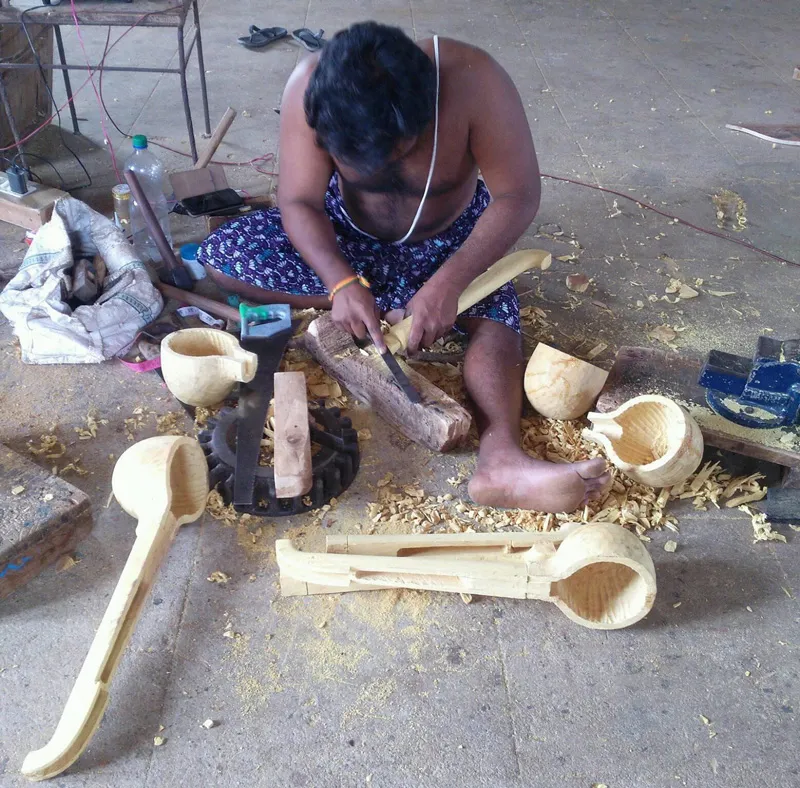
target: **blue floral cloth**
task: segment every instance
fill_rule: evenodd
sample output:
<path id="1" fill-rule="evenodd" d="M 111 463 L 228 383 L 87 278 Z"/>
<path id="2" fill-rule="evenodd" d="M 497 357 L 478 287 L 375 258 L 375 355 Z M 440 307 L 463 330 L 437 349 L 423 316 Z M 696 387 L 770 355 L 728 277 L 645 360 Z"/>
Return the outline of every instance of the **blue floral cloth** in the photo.
<path id="1" fill-rule="evenodd" d="M 325 199 L 326 212 L 334 227 L 339 247 L 354 271 L 367 279 L 380 310 L 403 309 L 418 290 L 465 242 L 491 199 L 487 187 L 479 179 L 474 197 L 463 213 L 444 232 L 422 241 L 399 244 L 376 239 L 357 228 L 346 212 L 336 176 L 331 180 Z M 201 244 L 197 257 L 198 261 L 236 279 L 266 290 L 295 295 L 327 295 L 327 290 L 317 275 L 303 260 L 291 243 L 283 228 L 279 211 L 275 208 L 257 211 L 226 223 L 213 233 Z M 513 285 L 508 283 L 465 312 L 464 316 L 486 318 L 506 325 L 519 333 L 520 328 L 518 299 Z"/>

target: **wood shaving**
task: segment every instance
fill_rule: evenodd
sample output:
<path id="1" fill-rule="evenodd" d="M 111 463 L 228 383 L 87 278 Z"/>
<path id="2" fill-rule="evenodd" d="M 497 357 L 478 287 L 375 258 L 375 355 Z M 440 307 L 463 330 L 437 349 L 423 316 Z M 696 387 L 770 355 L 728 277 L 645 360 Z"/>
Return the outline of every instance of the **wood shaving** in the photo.
<path id="1" fill-rule="evenodd" d="M 219 723 L 209 718 L 204 721 L 200 726 L 207 730 L 216 727 Z"/>
<path id="2" fill-rule="evenodd" d="M 40 435 L 39 445 L 35 446 L 29 443 L 28 450 L 32 455 L 39 456 L 44 455 L 44 458 L 49 460 L 61 458 L 66 452 L 66 446 L 52 433 L 49 433 Z"/>
<path id="3" fill-rule="evenodd" d="M 362 429 L 358 430 L 357 435 L 359 440 L 364 441 L 372 439 L 372 435 L 371 431 L 367 428 Z"/>
<path id="4" fill-rule="evenodd" d="M 136 432 L 142 428 L 151 415 L 155 415 L 155 411 L 149 410 L 145 407 L 139 406 L 133 410 L 131 417 L 124 419 L 124 427 L 127 438 L 131 442 L 135 440 Z"/>
<path id="5" fill-rule="evenodd" d="M 59 572 L 67 571 L 68 570 L 80 563 L 80 559 L 78 559 L 71 555 L 66 555 L 61 558 L 56 566 L 56 570 Z"/>
<path id="6" fill-rule="evenodd" d="M 664 550 L 667 552 L 673 553 L 677 551 L 678 543 L 673 540 L 668 540 L 664 545 Z"/>
<path id="7" fill-rule="evenodd" d="M 73 472 L 80 476 L 84 476 L 88 475 L 89 471 L 80 466 L 81 460 L 80 458 L 76 458 L 61 468 L 60 470 L 56 469 L 55 475 L 63 475 L 66 473 Z"/>
<path id="8" fill-rule="evenodd" d="M 716 209 L 717 226 L 721 229 L 729 229 L 735 232 L 741 232 L 745 230 L 747 225 L 746 208 L 746 203 L 740 195 L 728 189 L 721 189 L 711 197 Z"/>
<path id="9" fill-rule="evenodd" d="M 584 293 L 589 287 L 591 280 L 585 274 L 579 273 L 571 274 L 566 277 L 566 285 L 567 289 L 573 292 Z"/>
<path id="10" fill-rule="evenodd" d="M 592 348 L 589 352 L 584 355 L 587 360 L 592 360 L 604 352 L 608 349 L 608 344 L 604 342 L 600 342 Z"/>
<path id="11" fill-rule="evenodd" d="M 11 488 L 11 494 L 15 496 L 19 495 L 24 492 L 26 488 L 22 485 L 18 485 Z"/>
<path id="12" fill-rule="evenodd" d="M 157 746 L 162 746 L 166 743 L 167 739 L 161 736 L 155 736 L 153 740 L 153 742 L 154 746 L 159 747 Z"/>
<path id="13" fill-rule="evenodd" d="M 206 579 L 210 582 L 220 584 L 225 584 L 229 582 L 231 578 L 229 575 L 224 572 L 218 570 L 214 570 Z"/>
<path id="14" fill-rule="evenodd" d="M 97 438 L 98 426 L 108 424 L 108 419 L 98 419 L 96 409 L 91 409 L 86 416 L 86 428 L 78 427 L 73 429 L 78 435 L 79 440 L 88 440 Z"/>
<path id="15" fill-rule="evenodd" d="M 725 291 L 709 290 L 707 291 L 710 295 L 718 297 L 725 297 L 735 295 L 735 291 Z"/>
<path id="16" fill-rule="evenodd" d="M 158 434 L 173 435 L 183 436 L 188 434 L 185 425 L 186 414 L 182 411 L 172 411 L 156 418 L 156 430 Z"/>
<path id="17" fill-rule="evenodd" d="M 672 344 L 677 337 L 676 331 L 670 326 L 662 325 L 654 328 L 648 332 L 648 337 L 653 340 L 662 342 L 670 347 L 674 347 Z"/>

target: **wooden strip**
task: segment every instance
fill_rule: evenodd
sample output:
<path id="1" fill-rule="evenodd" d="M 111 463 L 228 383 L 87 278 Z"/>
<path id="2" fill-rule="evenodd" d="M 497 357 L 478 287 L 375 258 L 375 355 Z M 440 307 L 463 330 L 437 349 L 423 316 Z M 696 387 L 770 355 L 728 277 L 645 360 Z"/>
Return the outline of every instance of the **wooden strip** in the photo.
<path id="1" fill-rule="evenodd" d="M 377 353 L 359 350 L 351 336 L 335 324 L 329 314 L 325 314 L 311 323 L 304 337 L 305 347 L 326 371 L 358 399 L 372 407 L 377 414 L 409 438 L 435 451 L 446 451 L 464 443 L 470 429 L 471 417 L 467 411 L 423 376 L 398 361 L 421 396 L 423 404 L 413 405 L 392 379 L 383 359 Z"/>
<path id="2" fill-rule="evenodd" d="M 30 230 L 37 230 L 50 219 L 55 202 L 62 197 L 70 196 L 57 188 L 44 186 L 19 197 L 8 194 L 0 194 L 0 220 Z"/>
<path id="3" fill-rule="evenodd" d="M 305 375 L 301 372 L 283 372 L 274 374 L 274 402 L 275 424 L 274 453 L 274 473 L 276 493 L 277 498 L 293 498 L 307 494 L 312 487 L 312 464 L 309 419 Z"/>
<path id="4" fill-rule="evenodd" d="M 194 166 L 196 170 L 202 169 L 208 166 L 227 132 L 237 115 L 237 111 L 231 107 L 228 107 L 219 123 L 215 129 L 205 149 Z"/>
<path id="5" fill-rule="evenodd" d="M 162 282 L 156 282 L 155 285 L 163 295 L 176 300 L 184 304 L 196 306 L 215 316 L 235 322 L 240 322 L 240 314 L 238 310 L 224 303 L 187 291 L 175 287 Z"/>

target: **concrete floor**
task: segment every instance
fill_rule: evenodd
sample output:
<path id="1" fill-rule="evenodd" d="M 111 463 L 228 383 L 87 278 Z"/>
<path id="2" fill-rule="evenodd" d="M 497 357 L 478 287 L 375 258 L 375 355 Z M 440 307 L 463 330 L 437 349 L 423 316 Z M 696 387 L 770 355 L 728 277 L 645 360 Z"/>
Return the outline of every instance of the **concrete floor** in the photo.
<path id="1" fill-rule="evenodd" d="M 749 519 L 730 511 L 680 514 L 679 551 L 664 552 L 665 534 L 655 534 L 649 546 L 658 568 L 659 594 L 653 614 L 632 629 L 608 633 L 585 631 L 542 603 L 485 599 L 466 606 L 456 597 L 418 593 L 280 599 L 272 540 L 287 531 L 318 545 L 322 530 L 307 517 L 266 523 L 258 540 L 209 518 L 181 530 L 120 667 L 104 721 L 81 760 L 53 783 L 59 786 L 369 786 L 374 788 L 564 786 L 628 788 L 679 786 L 800 786 L 797 721 L 800 576 L 792 531 L 786 544 L 752 544 Z M 800 153 L 725 130 L 725 122 L 799 122 L 795 3 L 603 1 L 367 2 L 240 2 L 203 4 L 202 16 L 213 119 L 230 103 L 242 111 L 220 153 L 239 162 L 276 149 L 280 90 L 302 51 L 289 42 L 251 53 L 234 42 L 251 24 L 334 29 L 367 17 L 400 25 L 419 38 L 435 32 L 483 45 L 510 71 L 524 99 L 544 171 L 617 189 L 707 227 L 716 226 L 711 194 L 729 187 L 747 202 L 748 229 L 739 237 L 799 262 Z M 108 499 L 113 457 L 128 447 L 122 423 L 140 405 L 164 414 L 176 406 L 154 375 L 135 376 L 117 364 L 78 368 L 24 367 L 5 323 L 0 329 L 0 375 L 5 406 L 0 414 L 0 440 L 20 450 L 53 424 L 90 473 L 73 481 L 93 497 L 96 525 L 71 570 L 47 572 L 0 605 L 0 785 L 23 785 L 18 770 L 27 751 L 43 745 L 52 732 L 133 540 L 133 521 Z M 610 346 L 598 360 L 607 366 L 620 344 L 650 344 L 646 333 L 659 324 L 686 327 L 676 342 L 683 353 L 702 355 L 713 346 L 748 354 L 758 334 L 771 328 L 777 336 L 798 335 L 796 269 L 636 209 L 636 204 L 610 196 L 574 185 L 546 181 L 541 215 L 520 244 L 574 253 L 575 247 L 535 236 L 538 224 L 555 223 L 581 243 L 578 263 L 559 262 L 529 285 L 526 301 L 545 307 L 561 348 L 585 353 L 599 340 Z M 399 481 L 437 492 L 466 454 L 431 459 L 425 450 L 400 444 L 392 431 L 359 410 L 354 419 L 373 430 L 358 480 L 326 524 L 331 531 L 356 529 L 377 480 L 391 469 Z M 175 77 L 109 75 L 103 82 L 111 110 L 121 127 L 187 148 Z M 97 185 L 76 195 L 101 205 L 115 179 L 102 146 L 95 100 L 87 88 L 78 99 L 86 138 L 76 141 Z M 113 52 L 113 62 L 174 62 L 174 40 L 162 32 L 133 31 Z M 662 295 L 672 275 L 736 295 L 650 305 L 647 294 Z M 94 441 L 79 442 L 74 432 L 92 405 L 108 420 Z M 2 271 L 20 263 L 21 231 L 3 226 Z M 51 132 L 40 143 L 75 184 L 80 176 Z M 594 277 L 593 289 L 574 303 L 563 284 L 573 270 Z M 228 174 L 238 188 L 265 181 L 245 166 Z M 198 223 L 179 226 L 178 239 L 198 237 Z M 225 586 L 205 580 L 216 569 L 232 575 Z M 103 46 L 99 31 L 86 31 L 90 52 Z M 71 34 L 66 42 L 74 61 L 82 56 Z M 178 170 L 186 161 L 167 153 L 167 166 Z M 156 431 L 152 416 L 138 436 Z M 118 153 L 128 147 L 112 134 Z"/>

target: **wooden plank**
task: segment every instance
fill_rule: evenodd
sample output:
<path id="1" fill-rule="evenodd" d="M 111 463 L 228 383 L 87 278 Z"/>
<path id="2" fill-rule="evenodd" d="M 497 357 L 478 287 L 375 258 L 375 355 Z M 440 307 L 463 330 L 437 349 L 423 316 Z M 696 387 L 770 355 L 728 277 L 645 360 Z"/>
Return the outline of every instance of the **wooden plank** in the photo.
<path id="1" fill-rule="evenodd" d="M 464 443 L 471 424 L 470 413 L 420 374 L 405 365 L 402 359 L 397 359 L 422 398 L 422 404 L 411 403 L 392 378 L 384 362 L 376 352 L 363 351 L 356 347 L 351 336 L 335 324 L 329 314 L 325 314 L 311 323 L 304 337 L 305 347 L 325 370 L 359 400 L 371 406 L 375 412 L 409 438 L 435 451 L 446 451 Z"/>
<path id="2" fill-rule="evenodd" d="M 274 415 L 275 421 L 274 454 L 274 475 L 277 498 L 293 498 L 307 494 L 312 486 L 312 466 L 310 432 L 305 374 L 301 372 L 280 372 L 274 374 Z"/>
<path id="3" fill-rule="evenodd" d="M 43 122 L 50 115 L 51 99 L 37 69 L 24 70 L 4 69 L 2 74 L 18 133 L 23 137 Z M 2 60 L 13 60 L 19 63 L 36 63 L 21 26 L 7 25 L 0 27 L 0 51 Z M 53 57 L 53 33 L 51 27 L 27 23 L 27 28 L 41 62 L 50 63 Z M 14 144 L 6 113 L 0 109 L 0 147 L 7 147 Z M 27 164 L 47 166 L 31 157 Z M 52 72 L 47 71 L 48 84 L 52 87 Z M 16 151 L 8 151 L 4 155 L 11 157 Z"/>
<path id="4" fill-rule="evenodd" d="M 0 220 L 31 230 L 37 230 L 50 219 L 55 201 L 69 194 L 53 187 L 41 187 L 20 197 L 0 192 Z"/>
<path id="5" fill-rule="evenodd" d="M 92 529 L 92 519 L 89 498 L 83 492 L 0 443 L 0 599 L 8 595 L 76 546 Z"/>
<path id="6" fill-rule="evenodd" d="M 800 453 L 780 444 L 778 439 L 792 430 L 764 430 L 741 427 L 714 413 L 706 404 L 705 391 L 697 382 L 702 366 L 702 361 L 655 349 L 635 347 L 622 347 L 618 352 L 611 372 L 596 405 L 598 412 L 604 413 L 614 410 L 626 401 L 644 393 L 661 394 L 670 398 L 687 408 L 700 427 L 706 445 L 786 466 L 800 466 Z"/>

